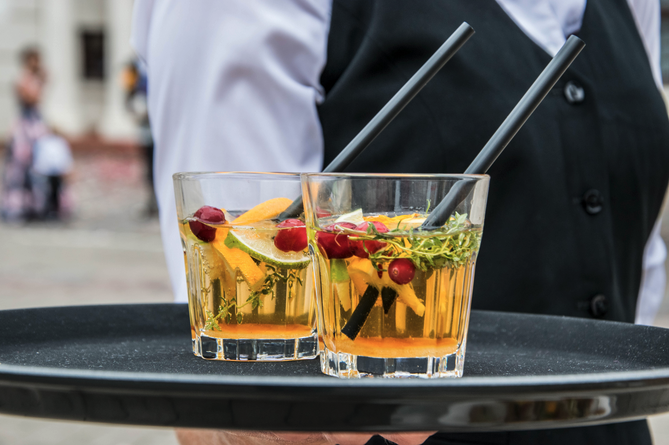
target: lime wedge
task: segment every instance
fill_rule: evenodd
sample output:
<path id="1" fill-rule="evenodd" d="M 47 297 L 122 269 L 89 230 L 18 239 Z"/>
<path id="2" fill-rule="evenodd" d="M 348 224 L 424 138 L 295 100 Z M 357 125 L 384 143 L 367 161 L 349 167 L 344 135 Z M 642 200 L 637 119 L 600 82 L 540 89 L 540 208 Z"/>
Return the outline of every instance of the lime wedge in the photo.
<path id="1" fill-rule="evenodd" d="M 342 215 L 335 220 L 335 223 L 348 222 L 353 224 L 358 225 L 364 222 L 363 213 L 361 208 L 348 213 Z"/>
<path id="2" fill-rule="evenodd" d="M 275 247 L 272 237 L 266 231 L 246 230 L 230 230 L 225 240 L 225 245 L 230 248 L 238 248 L 252 257 L 257 260 L 279 268 L 292 269 L 301 269 L 307 267 L 310 261 L 308 255 L 303 252 L 283 252 Z"/>

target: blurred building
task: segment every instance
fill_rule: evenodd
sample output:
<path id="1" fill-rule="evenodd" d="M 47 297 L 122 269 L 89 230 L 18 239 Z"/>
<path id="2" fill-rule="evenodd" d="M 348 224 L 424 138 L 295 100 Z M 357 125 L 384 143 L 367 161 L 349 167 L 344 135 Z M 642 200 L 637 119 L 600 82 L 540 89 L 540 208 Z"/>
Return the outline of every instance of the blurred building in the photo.
<path id="1" fill-rule="evenodd" d="M 42 105 L 42 109 L 47 122 L 70 136 L 76 136 L 89 133 L 98 133 L 108 139 L 131 139 L 136 135 L 136 127 L 125 108 L 124 94 L 119 76 L 125 64 L 133 58 L 133 51 L 129 45 L 133 0 L 0 0 L 0 139 L 5 137 L 17 112 L 13 85 L 19 73 L 21 50 L 29 46 L 35 46 L 41 50 L 44 65 L 48 74 L 48 81 Z"/>
<path id="2" fill-rule="evenodd" d="M 0 139 L 5 137 L 17 112 L 13 84 L 19 73 L 19 54 L 26 46 L 37 46 L 42 52 L 44 64 L 48 71 L 49 77 L 42 108 L 47 121 L 70 136 L 97 133 L 108 139 L 128 139 L 136 137 L 136 128 L 124 107 L 124 97 L 119 76 L 124 65 L 133 58 L 133 52 L 129 44 L 133 0 L 0 0 Z M 662 69 L 665 82 L 669 80 L 669 0 L 662 0 Z"/>

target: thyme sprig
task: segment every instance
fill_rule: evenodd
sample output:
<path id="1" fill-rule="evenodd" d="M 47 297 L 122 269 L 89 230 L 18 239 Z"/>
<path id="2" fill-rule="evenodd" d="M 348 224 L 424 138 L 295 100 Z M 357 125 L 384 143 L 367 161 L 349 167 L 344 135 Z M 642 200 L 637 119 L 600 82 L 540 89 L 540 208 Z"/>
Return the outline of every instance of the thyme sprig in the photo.
<path id="1" fill-rule="evenodd" d="M 255 291 L 252 291 L 249 296 L 243 304 L 239 305 L 233 300 L 228 301 L 224 296 L 221 300 L 222 304 L 218 308 L 216 316 L 209 310 L 205 310 L 207 317 L 205 324 L 205 329 L 220 331 L 219 321 L 224 321 L 229 324 L 232 320 L 232 309 L 236 307 L 237 311 L 236 319 L 238 325 L 243 322 L 243 313 L 238 311 L 250 304 L 252 309 L 263 307 L 263 297 L 269 295 L 274 299 L 275 297 L 275 287 L 277 283 L 282 282 L 286 283 L 288 288 L 288 298 L 291 298 L 294 293 L 292 291 L 296 282 L 303 286 L 303 281 L 299 275 L 300 270 L 296 269 L 283 269 L 277 268 L 268 264 L 265 264 L 267 272 L 265 279 L 261 287 Z"/>
<path id="2" fill-rule="evenodd" d="M 221 331 L 218 321 L 222 320 L 229 324 L 232 320 L 232 316 L 231 309 L 234 307 L 241 308 L 247 305 L 249 300 L 243 305 L 237 307 L 237 303 L 234 301 L 228 301 L 224 296 L 221 300 L 222 304 L 218 308 L 218 312 L 216 316 L 210 310 L 206 310 L 207 319 L 205 323 L 205 330 L 212 330 Z M 241 324 L 243 320 L 243 313 L 237 313 L 236 319 L 238 324 Z"/>
<path id="3" fill-rule="evenodd" d="M 384 264 L 397 258 L 409 258 L 419 270 L 425 271 L 447 267 L 456 268 L 460 267 L 468 261 L 474 253 L 478 251 L 480 243 L 480 230 L 471 229 L 471 224 L 467 219 L 467 214 L 461 214 L 455 213 L 441 229 L 429 232 L 417 231 L 412 228 L 407 231 L 396 228 L 386 233 L 379 233 L 373 224 L 368 225 L 366 234 L 362 235 L 359 231 L 346 230 L 351 240 L 374 240 L 386 243 L 385 247 L 376 252 L 371 253 L 363 246 L 369 254 L 369 258 L 377 271 L 383 271 Z"/>

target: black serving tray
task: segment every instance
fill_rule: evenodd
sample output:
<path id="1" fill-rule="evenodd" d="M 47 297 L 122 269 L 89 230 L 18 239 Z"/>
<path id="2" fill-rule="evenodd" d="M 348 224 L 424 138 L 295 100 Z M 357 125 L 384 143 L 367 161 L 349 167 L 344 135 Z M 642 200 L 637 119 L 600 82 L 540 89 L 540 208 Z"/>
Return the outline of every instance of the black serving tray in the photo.
<path id="1" fill-rule="evenodd" d="M 72 420 L 160 426 L 283 430 L 372 431 L 413 430 L 469 431 L 534 429 L 602 423 L 639 418 L 669 410 L 669 330 L 627 324 L 560 317 L 472 311 L 463 379 L 409 380 L 373 379 L 341 380 L 320 374 L 318 360 L 277 363 L 211 362 L 192 356 L 187 306 L 173 304 L 62 307 L 0 311 L 0 413 Z"/>

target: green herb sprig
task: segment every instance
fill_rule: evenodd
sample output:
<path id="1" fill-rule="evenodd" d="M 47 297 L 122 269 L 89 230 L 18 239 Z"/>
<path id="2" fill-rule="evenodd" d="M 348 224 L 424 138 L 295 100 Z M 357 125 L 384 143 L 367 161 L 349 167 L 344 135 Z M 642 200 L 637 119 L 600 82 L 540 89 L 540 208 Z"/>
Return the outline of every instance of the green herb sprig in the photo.
<path id="1" fill-rule="evenodd" d="M 267 275 L 261 287 L 257 290 L 252 292 L 243 304 L 239 305 L 234 301 L 229 301 L 225 298 L 221 299 L 222 303 L 218 308 L 216 316 L 209 310 L 205 310 L 207 317 L 205 324 L 205 329 L 221 331 L 218 321 L 220 320 L 230 323 L 232 319 L 231 309 L 236 308 L 238 312 L 236 316 L 237 325 L 243 323 L 243 313 L 238 311 L 250 304 L 252 309 L 263 307 L 263 296 L 271 295 L 272 300 L 275 298 L 275 286 L 280 281 L 286 283 L 288 287 L 288 295 L 290 299 L 294 295 L 292 291 L 296 283 L 303 285 L 303 281 L 299 275 L 300 270 L 296 269 L 282 269 L 266 264 Z"/>
<path id="2" fill-rule="evenodd" d="M 412 228 L 407 231 L 396 228 L 386 233 L 379 233 L 373 224 L 368 224 L 367 233 L 363 235 L 356 231 L 347 230 L 350 240 L 372 240 L 387 243 L 384 248 L 374 253 L 370 253 L 362 243 L 375 269 L 382 272 L 384 264 L 397 258 L 409 258 L 418 269 L 426 272 L 432 269 L 440 269 L 445 267 L 458 268 L 465 264 L 480 247 L 481 230 L 471 228 L 471 224 L 467 219 L 467 214 L 460 214 L 456 212 L 442 228 L 438 230 L 427 232 L 416 231 Z"/>
<path id="3" fill-rule="evenodd" d="M 225 298 L 222 298 L 222 304 L 218 308 L 218 312 L 215 316 L 210 310 L 206 310 L 207 319 L 205 323 L 205 330 L 221 331 L 218 321 L 223 319 L 226 323 L 230 323 L 232 319 L 231 309 L 234 307 L 241 308 L 245 306 L 248 302 L 241 306 L 237 307 L 237 303 L 234 301 L 229 301 Z M 236 320 L 239 325 L 243 320 L 243 313 L 237 313 Z"/>

